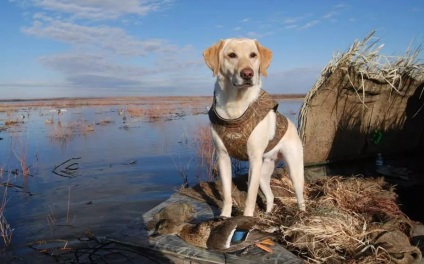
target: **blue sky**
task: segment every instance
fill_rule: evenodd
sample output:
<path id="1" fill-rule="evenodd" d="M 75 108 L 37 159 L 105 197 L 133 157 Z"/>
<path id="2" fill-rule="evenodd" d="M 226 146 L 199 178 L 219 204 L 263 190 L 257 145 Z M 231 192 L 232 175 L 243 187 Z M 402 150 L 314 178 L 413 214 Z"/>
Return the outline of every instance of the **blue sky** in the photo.
<path id="1" fill-rule="evenodd" d="M 203 62 L 202 51 L 222 38 L 237 37 L 255 38 L 273 51 L 273 59 L 264 82 L 265 89 L 273 93 L 306 93 L 316 81 L 322 68 L 328 63 L 334 52 L 347 50 L 355 39 L 363 39 L 372 29 L 385 45 L 381 53 L 388 55 L 402 55 L 413 40 L 413 48 L 424 42 L 424 4 L 423 0 L 396 1 L 359 0 L 355 1 L 300 1 L 266 0 L 262 1 L 198 0 L 1 0 L 0 5 L 0 99 L 58 97 L 175 95 L 212 95 L 214 79 L 210 70 Z"/>

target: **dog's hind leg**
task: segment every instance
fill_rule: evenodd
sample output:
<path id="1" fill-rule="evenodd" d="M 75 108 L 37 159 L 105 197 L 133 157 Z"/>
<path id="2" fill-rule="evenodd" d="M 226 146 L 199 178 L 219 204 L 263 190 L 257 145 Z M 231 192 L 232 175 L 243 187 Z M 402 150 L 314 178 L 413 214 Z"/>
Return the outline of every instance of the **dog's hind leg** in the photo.
<path id="1" fill-rule="evenodd" d="M 303 150 L 303 146 L 301 140 L 298 135 L 295 126 L 290 121 L 289 124 L 288 129 L 282 141 L 282 146 L 280 150 L 291 180 L 292 181 L 298 204 L 299 209 L 303 211 L 305 210 L 305 204 L 303 192 L 304 190 L 304 171 Z"/>
<path id="2" fill-rule="evenodd" d="M 264 158 L 261 171 L 260 186 L 261 191 L 262 191 L 266 198 L 266 213 L 270 213 L 273 207 L 274 203 L 274 196 L 270 186 L 271 177 L 275 167 L 275 160 L 268 158 Z"/>

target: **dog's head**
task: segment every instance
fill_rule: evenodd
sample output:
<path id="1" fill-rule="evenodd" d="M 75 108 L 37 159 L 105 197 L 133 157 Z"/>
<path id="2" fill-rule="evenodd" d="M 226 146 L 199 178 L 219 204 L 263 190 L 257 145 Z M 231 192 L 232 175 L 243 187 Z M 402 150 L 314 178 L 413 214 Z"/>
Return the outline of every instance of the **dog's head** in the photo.
<path id="1" fill-rule="evenodd" d="M 260 79 L 260 75 L 267 76 L 267 68 L 269 67 L 272 55 L 272 52 L 268 49 L 259 44 L 257 40 L 241 38 L 235 38 L 231 39 L 221 40 L 214 45 L 205 50 L 203 54 L 206 63 L 213 72 L 213 76 L 217 76 L 225 78 L 236 88 L 246 88 L 258 84 Z"/>

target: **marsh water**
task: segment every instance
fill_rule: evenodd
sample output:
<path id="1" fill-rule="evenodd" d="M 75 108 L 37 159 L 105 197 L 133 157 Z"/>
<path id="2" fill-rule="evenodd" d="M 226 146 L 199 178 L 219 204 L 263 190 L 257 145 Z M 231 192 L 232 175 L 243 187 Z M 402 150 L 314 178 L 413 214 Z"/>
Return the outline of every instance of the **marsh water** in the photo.
<path id="1" fill-rule="evenodd" d="M 0 112 L 0 184 L 0 200 L 5 203 L 3 215 L 12 230 L 11 245 L 6 248 L 1 240 L 2 256 L 19 263 L 43 263 L 54 260 L 45 256 L 28 246 L 56 241 L 65 244 L 84 233 L 104 236 L 119 231 L 140 216 L 168 198 L 183 184 L 183 176 L 187 176 L 188 183 L 192 185 L 207 179 L 196 150 L 198 142 L 194 135 L 197 128 L 209 125 L 206 110 L 199 114 L 175 114 L 162 118 L 149 119 L 141 117 L 132 117 L 122 110 L 127 106 L 112 105 L 114 106 L 89 106 L 69 108 L 58 113 L 53 107 L 16 107 L 13 112 Z M 302 101 L 281 101 L 278 110 L 295 122 Z M 5 126 L 8 120 L 18 120 L 13 125 Z M 21 168 L 28 168 L 27 173 Z"/>

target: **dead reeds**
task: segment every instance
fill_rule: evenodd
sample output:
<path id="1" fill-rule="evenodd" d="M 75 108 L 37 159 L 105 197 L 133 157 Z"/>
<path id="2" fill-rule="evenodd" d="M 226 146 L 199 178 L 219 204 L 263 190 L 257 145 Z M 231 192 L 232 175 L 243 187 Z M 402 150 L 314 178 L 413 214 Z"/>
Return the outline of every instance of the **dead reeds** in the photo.
<path id="1" fill-rule="evenodd" d="M 282 239 L 290 251 L 296 252 L 309 263 L 324 263 L 333 262 L 356 263 L 373 263 L 377 261 L 388 260 L 378 263 L 392 263 L 395 253 L 377 242 L 378 234 L 395 231 L 400 233 L 404 236 L 410 238 L 410 233 L 399 230 L 397 225 L 389 224 L 395 219 L 400 219 L 405 223 L 412 223 L 401 211 L 396 203 L 396 195 L 392 186 L 386 184 L 382 178 L 374 179 L 369 179 L 357 177 L 345 178 L 335 176 L 319 180 L 306 186 L 306 192 L 308 196 L 307 213 L 301 213 L 297 210 L 295 201 L 288 201 L 283 197 L 276 197 L 277 208 L 272 215 L 281 221 Z M 415 248 L 409 244 L 408 238 L 408 245 L 400 245 L 406 247 L 411 251 L 402 253 L 402 257 L 416 256 L 421 259 L 421 254 L 417 255 Z M 292 190 L 291 181 L 282 181 L 279 186 L 286 185 L 285 189 Z M 395 245 L 398 241 L 391 241 Z M 386 223 L 386 228 L 381 226 Z"/>
<path id="2" fill-rule="evenodd" d="M 142 107 L 130 106 L 128 106 L 126 111 L 130 117 L 143 117 L 145 114 L 145 112 L 143 108 Z M 120 113 L 123 113 L 123 111 L 120 111 Z"/>
<path id="3" fill-rule="evenodd" d="M 24 143 L 22 136 L 22 134 L 20 138 L 19 138 L 17 144 L 16 141 L 16 136 L 13 143 L 14 147 L 13 148 L 13 152 L 18 162 L 21 169 L 22 174 L 25 178 L 29 176 L 30 174 L 30 169 L 29 171 L 30 166 L 28 166 L 28 138 L 27 138 Z"/>
<path id="4" fill-rule="evenodd" d="M 59 124 L 55 126 L 52 126 L 52 128 L 49 133 L 49 137 L 51 141 L 55 142 L 59 142 L 66 145 L 66 143 L 72 139 L 73 137 L 73 128 L 70 126 Z"/>
<path id="5" fill-rule="evenodd" d="M 66 207 L 66 218 L 63 223 L 58 224 L 58 221 L 55 214 L 53 209 L 50 206 L 49 212 L 46 218 L 47 219 L 47 223 L 49 227 L 53 227 L 59 225 L 70 225 L 72 224 L 71 217 L 70 213 L 71 213 L 70 207 L 71 205 L 71 187 L 68 187 L 68 191 Z"/>
<path id="6" fill-rule="evenodd" d="M 209 125 L 200 125 L 195 128 L 194 135 L 194 141 L 196 145 L 196 155 L 201 172 L 200 171 L 200 176 L 206 176 L 206 180 L 209 181 L 216 179 L 217 173 L 216 166 L 215 147 L 212 140 L 211 130 Z"/>
<path id="7" fill-rule="evenodd" d="M 94 125 L 86 121 L 78 120 L 63 125 L 60 121 L 56 126 L 52 126 L 49 135 L 50 140 L 54 142 L 59 142 L 65 144 L 71 140 L 76 134 L 85 135 L 95 131 Z M 110 121 L 108 120 L 104 120 L 98 124 L 103 125 L 110 123 Z"/>
<path id="8" fill-rule="evenodd" d="M 162 104 L 155 104 L 153 103 L 145 105 L 139 106 L 128 106 L 126 111 L 129 117 L 136 118 L 144 118 L 151 122 L 171 118 L 173 115 L 178 114 L 176 106 L 171 102 L 167 102 Z"/>
<path id="9" fill-rule="evenodd" d="M 8 247 L 11 243 L 13 230 L 7 221 L 4 215 L 5 208 L 8 200 L 7 195 L 9 179 L 2 185 L 3 187 L 3 194 L 2 199 L 0 205 L 0 235 L 2 238 L 5 247 Z M 3 169 L 0 169 L 0 179 L 3 179 Z"/>
<path id="10" fill-rule="evenodd" d="M 339 52 L 333 55 L 330 61 L 321 72 L 320 77 L 308 93 L 300 110 L 300 114 L 298 119 L 299 127 L 299 132 L 304 141 L 306 136 L 306 125 L 308 121 L 309 113 L 312 104 L 312 99 L 322 90 L 329 89 L 324 84 L 337 69 L 356 72 L 362 81 L 355 85 L 350 76 L 346 75 L 359 102 L 361 102 L 364 108 L 368 107 L 365 101 L 366 94 L 369 88 L 365 80 L 371 80 L 383 84 L 388 84 L 387 93 L 392 93 L 403 94 L 399 89 L 405 85 L 405 79 L 410 78 L 422 81 L 424 80 L 424 65 L 420 62 L 419 57 L 421 50 L 421 45 L 414 49 L 408 47 L 404 55 L 398 56 L 386 56 L 379 53 L 385 44 L 378 45 L 380 39 L 373 39 L 375 32 L 374 30 L 361 41 L 357 39 L 346 52 Z"/>
<path id="11" fill-rule="evenodd" d="M 167 104 L 169 105 L 159 105 L 153 104 L 146 107 L 146 109 L 144 111 L 145 116 L 149 121 L 153 121 L 168 117 L 173 114 L 175 113 L 174 106 Z"/>

